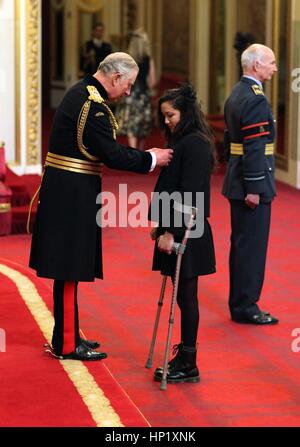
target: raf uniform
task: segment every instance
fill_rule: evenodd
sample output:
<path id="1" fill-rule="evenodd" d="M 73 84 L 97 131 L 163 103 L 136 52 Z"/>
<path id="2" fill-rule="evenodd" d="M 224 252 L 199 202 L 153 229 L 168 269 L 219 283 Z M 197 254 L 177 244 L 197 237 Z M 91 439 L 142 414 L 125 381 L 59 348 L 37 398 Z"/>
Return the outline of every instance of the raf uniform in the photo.
<path id="1" fill-rule="evenodd" d="M 38 276 L 54 279 L 54 312 L 55 324 L 52 342 L 54 353 L 62 356 L 72 353 L 72 358 L 78 358 L 75 350 L 80 344 L 77 304 L 77 285 L 79 281 L 92 281 L 96 278 L 102 278 L 101 228 L 96 224 L 96 215 L 100 207 L 96 202 L 96 197 L 101 191 L 101 177 L 102 163 L 111 168 L 143 173 L 149 172 L 153 159 L 149 152 L 141 152 L 118 144 L 115 139 L 117 124 L 111 111 L 106 103 L 108 96 L 105 90 L 95 77 L 89 75 L 69 90 L 65 96 L 55 115 L 40 191 L 36 222 L 33 232 L 29 266 L 36 270 Z"/>
<path id="2" fill-rule="evenodd" d="M 257 304 L 260 296 L 263 284 L 270 223 L 271 203 L 276 194 L 274 174 L 275 165 L 274 160 L 274 143 L 275 133 L 274 120 L 270 106 L 259 82 L 244 76 L 235 86 L 225 105 L 225 120 L 227 129 L 225 133 L 225 148 L 228 154 L 229 160 L 222 192 L 230 201 L 231 211 L 231 223 L 230 276 L 229 309 L 233 320 L 258 324 L 269 324 L 279 321 L 271 317 L 266 317 L 266 313 L 261 312 Z M 246 194 L 260 194 L 260 204 L 254 209 L 249 208 L 245 203 Z"/>

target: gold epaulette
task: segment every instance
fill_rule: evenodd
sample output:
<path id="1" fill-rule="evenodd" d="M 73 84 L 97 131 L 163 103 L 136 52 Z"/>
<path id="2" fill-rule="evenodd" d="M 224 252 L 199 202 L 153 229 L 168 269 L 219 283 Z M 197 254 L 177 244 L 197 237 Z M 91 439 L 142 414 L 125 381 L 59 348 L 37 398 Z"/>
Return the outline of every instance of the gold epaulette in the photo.
<path id="1" fill-rule="evenodd" d="M 253 91 L 255 94 L 256 95 L 263 95 L 264 97 L 264 93 L 260 86 L 256 84 L 255 84 L 251 86 Z"/>
<path id="2" fill-rule="evenodd" d="M 113 134 L 113 138 L 116 139 L 116 134 L 119 128 L 119 126 L 115 117 L 109 106 L 106 103 L 104 99 L 99 92 L 95 86 L 89 85 L 87 88 L 89 95 L 88 99 L 89 101 L 93 101 L 95 102 L 103 105 L 107 111 L 109 116 L 109 120 L 111 125 Z"/>
<path id="3" fill-rule="evenodd" d="M 100 104 L 104 102 L 104 100 L 95 86 L 90 85 L 86 87 L 89 93 L 89 95 L 88 99 L 95 102 Z"/>
<path id="4" fill-rule="evenodd" d="M 116 139 L 116 134 L 119 127 L 115 117 L 113 113 L 95 86 L 89 85 L 88 84 L 87 88 L 89 95 L 88 99 L 85 102 L 81 110 L 78 118 L 77 129 L 77 141 L 78 147 L 81 153 L 88 159 L 92 161 L 96 161 L 99 160 L 98 157 L 92 156 L 87 150 L 83 143 L 83 136 L 85 125 L 87 120 L 91 105 L 92 101 L 103 105 L 108 112 L 109 120 L 111 125 L 113 138 Z M 98 112 L 97 116 L 101 116 L 105 114 Z"/>

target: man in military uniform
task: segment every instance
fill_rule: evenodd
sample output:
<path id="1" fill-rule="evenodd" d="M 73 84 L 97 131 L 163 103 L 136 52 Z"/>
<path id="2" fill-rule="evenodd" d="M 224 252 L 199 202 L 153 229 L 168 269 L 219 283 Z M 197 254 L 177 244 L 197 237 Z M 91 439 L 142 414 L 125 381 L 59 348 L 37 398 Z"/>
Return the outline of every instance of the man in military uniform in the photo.
<path id="1" fill-rule="evenodd" d="M 107 101 L 115 101 L 129 93 L 138 73 L 138 67 L 132 57 L 124 53 L 113 53 L 103 60 L 94 76 L 89 75 L 72 87 L 66 94 L 55 115 L 45 164 L 45 168 L 40 190 L 37 217 L 33 233 L 29 266 L 36 270 L 38 276 L 54 279 L 54 327 L 51 351 L 56 357 L 84 360 L 99 360 L 106 357 L 105 353 L 95 351 L 99 343 L 80 339 L 77 303 L 77 287 L 79 281 L 92 281 L 96 278 L 102 278 L 101 230 L 96 223 L 96 215 L 100 207 L 96 203 L 96 197 L 101 191 L 101 177 L 102 163 L 113 169 L 126 170 L 146 174 L 156 166 L 166 166 L 171 158 L 171 150 L 154 148 L 149 151 L 143 152 L 118 144 L 116 138 L 117 123 Z"/>
<path id="2" fill-rule="evenodd" d="M 262 83 L 270 79 L 277 70 L 274 53 L 270 48 L 257 44 L 253 44 L 244 51 L 241 59 L 243 70 L 243 75 L 240 81 L 235 85 L 231 94 L 225 104 L 225 120 L 227 128 L 225 142 L 229 156 L 229 161 L 222 192 L 229 199 L 231 210 L 231 244 L 229 264 L 230 270 L 230 281 L 229 306 L 232 320 L 239 323 L 246 323 L 259 325 L 274 324 L 279 320 L 266 312 L 260 311 L 258 304 L 263 284 L 270 223 L 271 203 L 276 193 L 274 175 L 274 142 L 275 134 L 274 121 L 269 103 L 263 92 Z"/>
<path id="3" fill-rule="evenodd" d="M 112 49 L 111 45 L 107 42 L 103 41 L 103 37 L 104 27 L 103 23 L 99 22 L 94 25 L 92 33 L 92 39 L 86 42 L 83 49 L 82 55 L 81 68 L 85 74 L 94 74 L 101 61 L 105 59 L 108 55 L 112 53 Z"/>

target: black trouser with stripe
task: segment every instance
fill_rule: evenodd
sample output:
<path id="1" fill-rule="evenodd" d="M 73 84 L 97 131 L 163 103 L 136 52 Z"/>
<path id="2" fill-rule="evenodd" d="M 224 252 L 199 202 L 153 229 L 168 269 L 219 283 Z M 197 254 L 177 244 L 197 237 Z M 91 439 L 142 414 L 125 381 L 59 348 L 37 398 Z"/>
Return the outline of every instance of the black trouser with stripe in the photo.
<path id="1" fill-rule="evenodd" d="M 237 200 L 230 200 L 231 212 L 231 244 L 229 264 L 230 270 L 230 281 L 229 306 L 232 317 L 237 319 L 242 318 L 247 318 L 256 314 L 259 310 L 257 303 L 260 297 L 264 279 L 266 258 L 270 225 L 271 207 L 271 203 L 261 203 L 254 209 L 249 208 L 243 201 Z"/>
<path id="2" fill-rule="evenodd" d="M 68 354 L 74 351 L 76 347 L 80 344 L 78 311 L 77 294 L 77 289 L 78 283 L 74 282 L 58 280 L 54 280 L 53 290 L 54 308 L 54 323 L 55 321 L 52 340 L 52 347 L 57 355 Z"/>

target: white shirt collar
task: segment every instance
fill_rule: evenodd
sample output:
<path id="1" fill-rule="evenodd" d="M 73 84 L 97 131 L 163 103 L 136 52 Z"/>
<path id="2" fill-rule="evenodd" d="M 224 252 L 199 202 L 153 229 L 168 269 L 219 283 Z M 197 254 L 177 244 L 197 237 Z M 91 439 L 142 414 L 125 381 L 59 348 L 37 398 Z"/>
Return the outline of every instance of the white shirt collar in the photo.
<path id="1" fill-rule="evenodd" d="M 95 46 L 100 48 L 103 42 L 104 41 L 96 38 L 93 38 L 93 42 Z"/>

